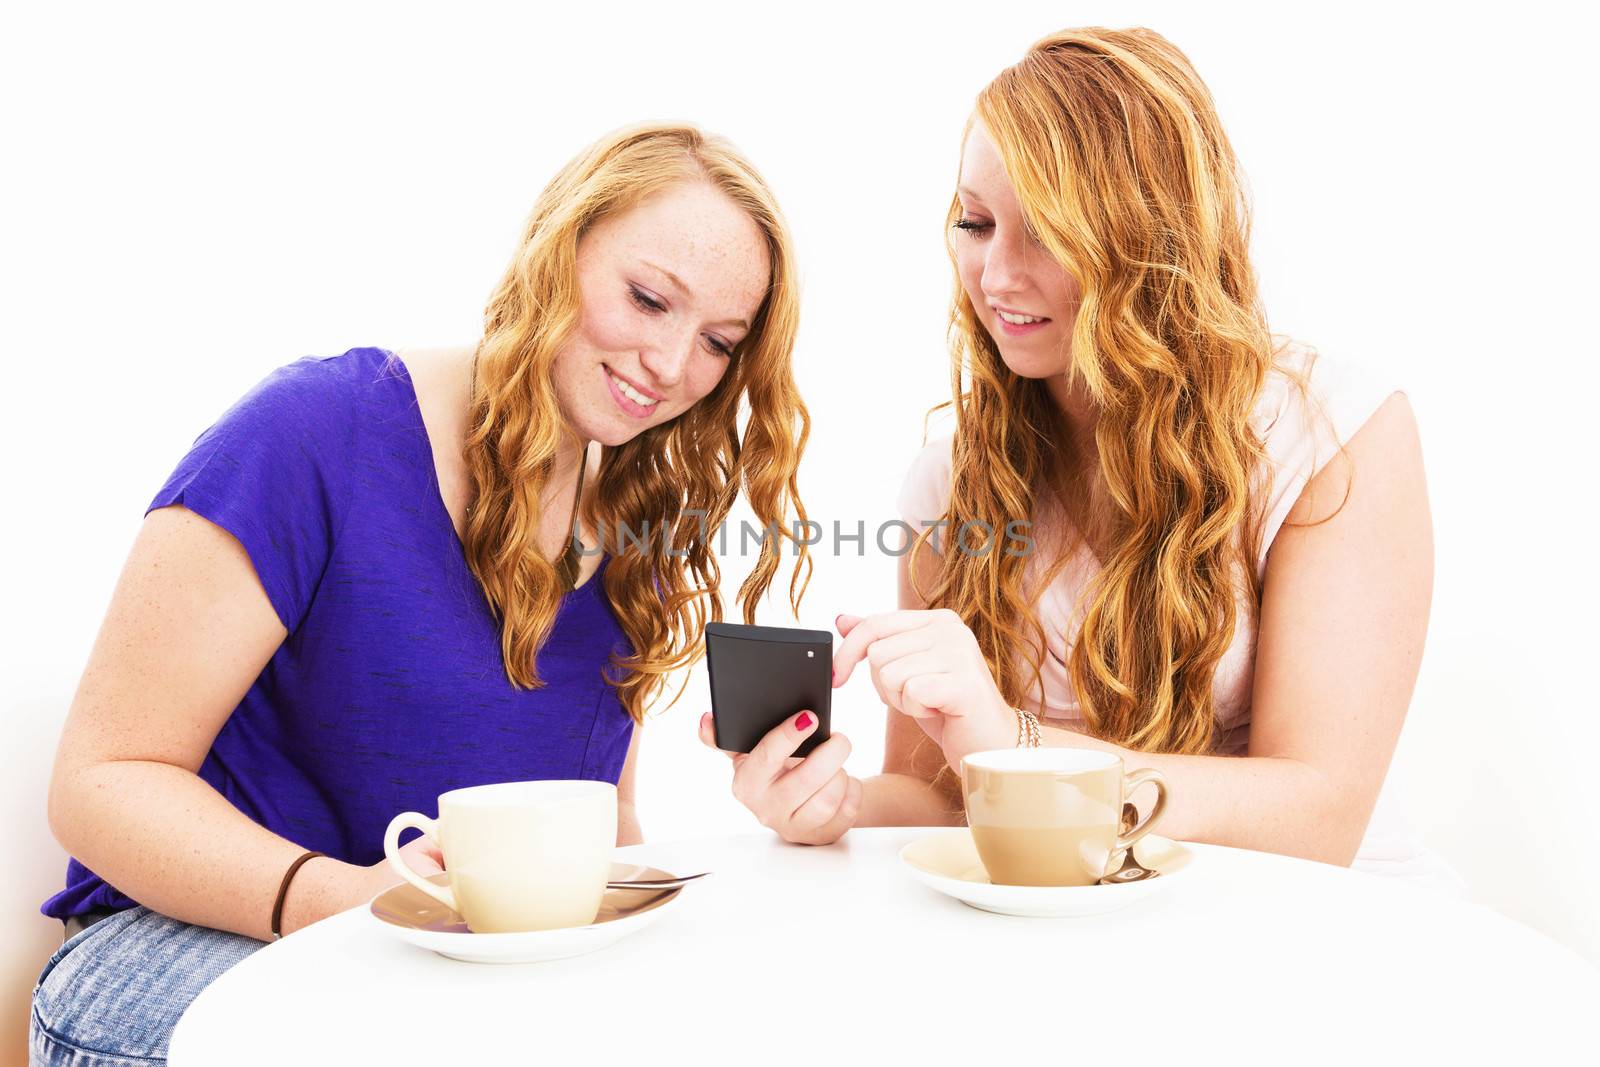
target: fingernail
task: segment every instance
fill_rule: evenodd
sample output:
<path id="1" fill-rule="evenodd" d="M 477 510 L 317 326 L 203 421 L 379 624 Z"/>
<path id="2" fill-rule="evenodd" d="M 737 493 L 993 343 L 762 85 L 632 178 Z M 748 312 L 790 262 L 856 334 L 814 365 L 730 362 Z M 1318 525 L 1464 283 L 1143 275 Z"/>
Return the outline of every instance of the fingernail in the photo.
<path id="1" fill-rule="evenodd" d="M 795 729 L 799 732 L 803 732 L 810 728 L 814 720 L 809 712 L 804 712 L 795 720 Z"/>
<path id="2" fill-rule="evenodd" d="M 835 616 L 835 624 L 837 628 L 839 620 L 843 618 L 843 614 L 841 613 Z"/>

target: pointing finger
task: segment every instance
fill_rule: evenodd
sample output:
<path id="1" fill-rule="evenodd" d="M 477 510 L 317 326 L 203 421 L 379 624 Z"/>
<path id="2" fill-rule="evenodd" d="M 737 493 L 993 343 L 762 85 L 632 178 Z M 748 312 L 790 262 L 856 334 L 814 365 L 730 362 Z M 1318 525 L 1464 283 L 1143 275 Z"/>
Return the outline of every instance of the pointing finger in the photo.
<path id="1" fill-rule="evenodd" d="M 934 613 L 926 610 L 905 610 L 869 616 L 853 625 L 834 654 L 833 685 L 838 688 L 847 681 L 854 668 L 865 655 L 872 642 L 882 637 L 927 625 L 932 621 Z"/>

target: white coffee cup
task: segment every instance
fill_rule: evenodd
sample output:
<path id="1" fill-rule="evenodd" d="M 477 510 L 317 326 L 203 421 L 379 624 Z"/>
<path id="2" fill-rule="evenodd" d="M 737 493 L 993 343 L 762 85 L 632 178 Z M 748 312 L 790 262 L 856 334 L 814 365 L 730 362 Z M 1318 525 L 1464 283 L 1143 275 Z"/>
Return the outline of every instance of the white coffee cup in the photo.
<path id="1" fill-rule="evenodd" d="M 448 791 L 438 797 L 438 820 L 410 811 L 396 816 L 387 827 L 383 849 L 390 864 L 403 879 L 460 914 L 472 931 L 481 933 L 541 930 L 588 925 L 598 913 L 610 872 L 617 831 L 617 789 L 611 782 L 553 780 L 494 784 Z M 436 885 L 408 866 L 399 854 L 399 833 L 408 826 L 421 830 L 442 850 L 449 886 Z"/>

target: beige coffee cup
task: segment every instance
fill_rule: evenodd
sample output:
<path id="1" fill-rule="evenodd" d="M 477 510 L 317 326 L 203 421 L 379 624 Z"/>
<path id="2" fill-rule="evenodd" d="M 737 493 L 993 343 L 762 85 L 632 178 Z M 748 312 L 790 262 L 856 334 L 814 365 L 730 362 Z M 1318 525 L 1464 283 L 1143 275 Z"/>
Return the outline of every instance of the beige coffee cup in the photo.
<path id="1" fill-rule="evenodd" d="M 438 820 L 413 812 L 400 813 L 389 823 L 383 850 L 391 866 L 406 881 L 460 914 L 474 933 L 544 930 L 591 924 L 599 909 L 610 873 L 617 832 L 617 788 L 609 782 L 555 780 L 495 784 L 454 790 L 438 796 Z M 399 857 L 399 835 L 407 826 L 419 829 L 436 843 L 443 853 L 448 886 L 437 886 L 412 869 Z"/>
<path id="2" fill-rule="evenodd" d="M 1168 793 L 1164 778 L 1152 768 L 1124 774 L 1122 758 L 1112 753 L 1089 749 L 1044 747 L 995 750 L 970 754 L 961 760 L 962 786 L 968 824 L 980 857 L 992 883 L 1029 886 L 1082 886 L 1094 884 L 1107 873 L 1110 862 L 1147 833 L 1166 806 Z M 1147 782 L 1157 787 L 1157 798 L 1150 814 L 1127 834 L 1119 833 L 1123 804 L 1133 791 Z"/>

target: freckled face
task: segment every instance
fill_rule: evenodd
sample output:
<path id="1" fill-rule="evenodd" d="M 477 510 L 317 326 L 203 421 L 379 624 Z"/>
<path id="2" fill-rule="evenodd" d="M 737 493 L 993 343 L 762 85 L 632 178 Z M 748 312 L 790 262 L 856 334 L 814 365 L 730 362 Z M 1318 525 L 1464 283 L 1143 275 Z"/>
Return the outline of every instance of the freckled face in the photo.
<path id="1" fill-rule="evenodd" d="M 730 367 L 732 349 L 745 338 L 766 294 L 771 267 L 762 230 L 745 211 L 708 182 L 679 183 L 595 224 L 580 239 L 576 254 L 582 318 L 576 331 L 556 357 L 551 371 L 557 400 L 570 425 L 585 439 L 618 446 L 651 426 L 671 420 L 712 391 Z"/>
<path id="2" fill-rule="evenodd" d="M 975 122 L 964 147 L 958 195 L 962 210 L 953 239 L 959 278 L 980 322 L 994 340 L 1004 362 L 1012 372 L 1027 378 L 1047 378 L 1065 373 L 1070 357 L 1071 330 L 1079 301 L 1079 287 L 1067 269 L 1051 257 L 1030 232 L 998 151 L 982 122 Z"/>

